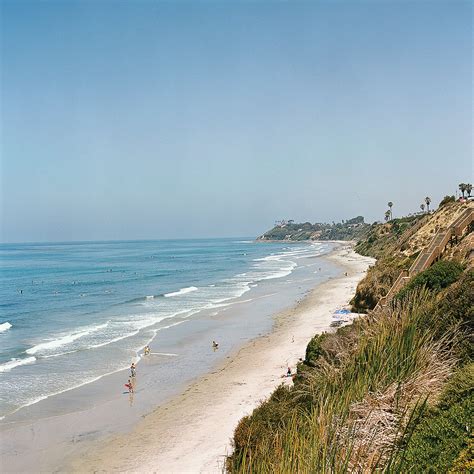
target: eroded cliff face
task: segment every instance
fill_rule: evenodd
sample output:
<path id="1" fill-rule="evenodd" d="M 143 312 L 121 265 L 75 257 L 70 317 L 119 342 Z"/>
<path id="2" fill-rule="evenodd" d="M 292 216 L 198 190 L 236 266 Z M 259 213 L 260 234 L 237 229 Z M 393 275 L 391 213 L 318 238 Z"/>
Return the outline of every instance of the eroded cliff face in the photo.
<path id="1" fill-rule="evenodd" d="M 474 202 L 465 203 L 451 202 L 429 215 L 421 216 L 415 220 L 411 220 L 404 233 L 397 233 L 397 227 L 408 222 L 404 219 L 398 219 L 388 223 L 373 226 L 369 233 L 368 238 L 356 245 L 355 250 L 362 254 L 377 257 L 377 263 L 368 272 L 366 276 L 359 284 L 352 302 L 354 311 L 365 312 L 374 308 L 379 299 L 386 295 L 401 271 L 408 270 L 420 252 L 429 246 L 437 232 L 447 230 L 468 209 L 474 209 Z M 473 265 L 474 249 L 474 234 L 466 232 L 464 236 L 446 247 L 442 258 L 448 260 L 455 260 L 469 267 Z"/>
<path id="2" fill-rule="evenodd" d="M 406 256 L 410 256 L 418 252 L 429 244 L 435 234 L 440 230 L 445 230 L 459 217 L 463 214 L 466 209 L 474 208 L 474 202 L 465 202 L 467 203 L 453 202 L 449 203 L 441 207 L 433 213 L 423 226 L 410 238 L 409 238 L 401 252 Z"/>

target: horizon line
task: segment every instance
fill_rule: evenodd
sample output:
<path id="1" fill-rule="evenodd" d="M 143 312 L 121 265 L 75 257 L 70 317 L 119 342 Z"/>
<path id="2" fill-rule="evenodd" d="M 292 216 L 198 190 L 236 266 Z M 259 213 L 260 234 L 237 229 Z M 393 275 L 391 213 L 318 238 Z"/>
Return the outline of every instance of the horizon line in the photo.
<path id="1" fill-rule="evenodd" d="M 44 240 L 38 241 L 26 241 L 0 242 L 0 245 L 24 245 L 47 244 L 75 244 L 98 243 L 139 242 L 151 242 L 177 240 L 213 240 L 236 239 L 249 239 L 256 240 L 257 236 L 231 236 L 227 237 L 193 237 L 185 238 L 181 237 L 173 238 L 154 238 L 132 239 L 103 239 L 81 240 L 71 240 L 49 241 Z"/>

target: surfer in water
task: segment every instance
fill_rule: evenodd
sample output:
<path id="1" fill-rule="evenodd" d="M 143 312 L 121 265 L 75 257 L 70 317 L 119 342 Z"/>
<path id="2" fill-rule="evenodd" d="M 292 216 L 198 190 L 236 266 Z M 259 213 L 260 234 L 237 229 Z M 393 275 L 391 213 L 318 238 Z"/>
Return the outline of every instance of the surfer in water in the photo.
<path id="1" fill-rule="evenodd" d="M 212 343 L 212 347 L 214 351 L 218 349 L 219 345 L 217 342 L 213 340 Z"/>

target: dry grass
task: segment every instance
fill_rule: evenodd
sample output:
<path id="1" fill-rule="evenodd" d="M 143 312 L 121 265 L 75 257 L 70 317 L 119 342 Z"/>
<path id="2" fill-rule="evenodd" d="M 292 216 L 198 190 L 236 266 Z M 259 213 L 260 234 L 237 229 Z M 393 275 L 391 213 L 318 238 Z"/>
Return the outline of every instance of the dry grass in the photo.
<path id="1" fill-rule="evenodd" d="M 406 256 L 410 256 L 429 245 L 430 242 L 438 230 L 445 229 L 461 215 L 468 207 L 474 207 L 474 202 L 458 203 L 460 202 L 451 202 L 438 209 L 425 224 L 408 241 L 403 252 Z"/>
<path id="2" fill-rule="evenodd" d="M 438 395 L 444 382 L 452 370 L 454 359 L 445 349 L 448 339 L 453 335 L 447 335 L 441 340 L 434 340 L 428 324 L 432 309 L 430 295 L 423 289 L 405 300 L 360 321 L 340 337 L 334 336 L 323 340 L 325 353 L 315 368 L 308 372 L 292 392 L 297 408 L 280 424 L 266 427 L 252 446 L 237 444 L 235 453 L 229 460 L 228 469 L 234 472 L 264 473 L 311 472 L 362 472 L 383 466 L 395 442 L 401 435 L 416 403 L 421 400 L 434 400 Z M 254 420 L 260 428 L 261 420 Z"/>
<path id="3" fill-rule="evenodd" d="M 446 381 L 452 373 L 456 360 L 445 352 L 442 343 L 436 343 L 424 355 L 428 358 L 423 368 L 401 383 L 392 383 L 382 392 L 368 393 L 362 401 L 353 403 L 349 410 L 348 422 L 344 427 L 341 438 L 346 439 L 349 429 L 352 436 L 352 450 L 349 463 L 351 470 L 361 471 L 366 470 L 371 471 L 380 465 L 384 465 L 390 454 L 393 447 L 398 439 L 402 436 L 411 414 L 419 402 L 435 403 Z"/>

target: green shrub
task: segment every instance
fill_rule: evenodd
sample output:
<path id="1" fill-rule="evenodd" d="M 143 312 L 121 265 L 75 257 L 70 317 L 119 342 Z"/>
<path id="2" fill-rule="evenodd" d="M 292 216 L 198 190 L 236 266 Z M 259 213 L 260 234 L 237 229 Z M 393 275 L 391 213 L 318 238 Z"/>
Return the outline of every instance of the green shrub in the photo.
<path id="1" fill-rule="evenodd" d="M 472 396 L 474 391 L 474 362 L 470 362 L 456 371 L 450 378 L 442 392 L 438 406 L 441 408 L 446 408 L 459 402 L 468 397 Z"/>
<path id="2" fill-rule="evenodd" d="M 463 271 L 463 266 L 457 262 L 444 260 L 440 260 L 426 270 L 417 275 L 398 293 L 397 298 L 404 298 L 409 293 L 415 289 L 420 288 L 424 286 L 430 290 L 437 292 L 447 287 L 459 279 Z"/>
<path id="3" fill-rule="evenodd" d="M 454 195 L 450 196 L 446 195 L 442 200 L 439 205 L 439 207 L 441 207 L 448 203 L 453 202 L 455 202 L 455 197 Z"/>
<path id="4" fill-rule="evenodd" d="M 374 266 L 370 267 L 365 277 L 357 286 L 356 292 L 350 303 L 354 312 L 363 313 L 367 312 L 375 307 L 380 298 L 386 295 L 393 284 L 398 277 L 401 271 L 409 268 L 415 256 L 409 257 L 398 255 L 390 255 L 379 259 Z"/>
<path id="5" fill-rule="evenodd" d="M 473 427 L 474 385 L 474 363 L 470 362 L 459 369 L 451 376 L 445 385 L 436 406 L 427 409 L 425 404 L 415 408 L 404 436 L 398 443 L 398 447 L 390 462 L 392 468 L 387 472 L 426 472 L 430 473 L 447 472 L 471 472 L 461 470 L 468 465 L 468 453 L 473 449 L 469 445 L 469 440 Z"/>
<path id="6" fill-rule="evenodd" d="M 305 363 L 310 366 L 314 367 L 317 360 L 323 355 L 324 351 L 321 344 L 328 337 L 327 333 L 321 333 L 323 334 L 316 335 L 311 339 L 306 348 Z"/>
<path id="7" fill-rule="evenodd" d="M 431 410 L 415 430 L 410 439 L 407 446 L 400 453 L 401 460 L 394 472 L 423 472 L 436 473 L 447 472 L 453 466 L 454 462 L 467 447 L 472 426 L 473 417 L 474 395 L 470 395 L 450 406 L 446 409 L 439 409 Z"/>
<path id="8" fill-rule="evenodd" d="M 438 295 L 438 298 L 434 310 L 433 316 L 436 322 L 435 330 L 437 337 L 441 337 L 451 328 L 458 327 L 458 332 L 454 347 L 450 347 L 454 352 L 457 358 L 463 361 L 474 360 L 474 343 L 472 335 L 474 334 L 474 270 L 469 270 L 463 274 L 459 281 L 453 284 Z"/>
<path id="9" fill-rule="evenodd" d="M 452 468 L 450 469 L 449 474 L 461 474 L 470 473 L 474 472 L 474 439 L 470 437 L 467 448 L 462 451 L 459 456 L 453 464 Z"/>
<path id="10" fill-rule="evenodd" d="M 252 414 L 241 419 L 234 433 L 233 441 L 235 450 L 246 451 L 250 456 L 256 445 L 270 433 L 274 433 L 287 417 L 291 415 L 292 398 L 290 389 L 286 386 L 280 385 L 272 394 L 270 398 L 254 410 Z"/>

